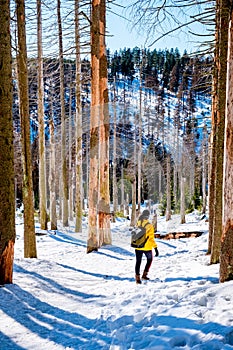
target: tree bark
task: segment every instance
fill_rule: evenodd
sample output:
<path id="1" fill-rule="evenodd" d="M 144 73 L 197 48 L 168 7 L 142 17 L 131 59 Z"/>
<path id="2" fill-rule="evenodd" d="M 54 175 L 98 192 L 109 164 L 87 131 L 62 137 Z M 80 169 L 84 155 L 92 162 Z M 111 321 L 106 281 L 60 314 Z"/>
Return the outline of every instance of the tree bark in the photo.
<path id="1" fill-rule="evenodd" d="M 24 258 L 37 258 L 36 247 L 35 227 L 34 220 L 34 204 L 33 187 L 32 176 L 31 155 L 30 132 L 29 100 L 28 89 L 28 81 L 27 58 L 26 38 L 25 19 L 25 5 L 24 0 L 16 0 L 17 23 L 18 37 L 18 46 L 17 67 L 19 90 L 19 99 L 21 127 L 22 156 L 23 170 L 23 193 L 24 215 Z"/>
<path id="2" fill-rule="evenodd" d="M 39 199 L 40 221 L 41 229 L 47 230 L 47 201 L 46 178 L 46 172 L 45 149 L 45 144 L 44 121 L 44 94 L 43 71 L 43 60 L 42 37 L 42 17 L 41 0 L 37 0 L 37 37 L 38 59 L 38 123 L 39 145 Z"/>
<path id="3" fill-rule="evenodd" d="M 56 192 L 55 187 L 56 171 L 56 167 L 55 146 L 54 125 L 52 118 L 51 118 L 49 123 L 50 133 L 50 172 L 49 177 L 50 197 L 50 216 L 51 230 L 57 230 L 57 224 L 56 205 Z"/>
<path id="4" fill-rule="evenodd" d="M 62 178 L 61 177 L 62 183 L 62 221 L 64 226 L 67 227 L 69 223 L 68 222 L 68 184 L 67 171 L 66 148 L 66 114 L 65 110 L 64 91 L 64 66 L 63 49 L 63 45 L 61 15 L 61 1 L 57 0 L 57 11 L 58 21 L 59 53 L 59 57 L 60 79 L 60 92 L 61 114 L 61 148 Z"/>
<path id="5" fill-rule="evenodd" d="M 183 174 L 181 169 L 180 184 L 180 203 L 181 208 L 180 209 L 180 214 L 181 220 L 180 218 L 180 223 L 183 224 L 186 222 L 185 217 L 185 182 L 186 180 Z"/>
<path id="6" fill-rule="evenodd" d="M 169 153 L 167 156 L 167 172 L 166 170 L 167 176 L 167 186 L 166 191 L 167 197 L 166 214 L 166 221 L 169 221 L 171 218 L 171 156 Z"/>
<path id="7" fill-rule="evenodd" d="M 100 115 L 99 144 L 99 149 L 100 163 L 99 161 L 100 200 L 98 208 L 99 214 L 99 226 L 100 230 L 99 235 L 99 242 L 100 246 L 110 244 L 112 243 L 110 227 L 110 205 L 109 182 L 109 109 L 107 68 L 107 62 L 105 38 L 106 24 L 106 0 L 100 0 L 100 10 L 99 25 L 100 33 L 99 38 L 100 42 L 99 47 L 99 93 Z"/>
<path id="8" fill-rule="evenodd" d="M 89 199 L 88 228 L 87 253 L 98 250 L 99 246 L 98 233 L 98 223 L 97 219 L 98 215 L 97 208 L 99 188 L 98 187 L 99 153 L 99 119 L 98 121 L 99 113 L 99 40 L 99 12 L 100 0 L 92 0 L 91 27 L 91 104 L 90 127 L 90 161 L 89 184 Z"/>
<path id="9" fill-rule="evenodd" d="M 1 124 L 0 133 L 0 217 L 0 285 L 12 283 L 13 275 L 14 246 L 16 233 L 15 232 L 15 200 L 14 177 L 14 161 L 13 138 L 12 97 L 12 66 L 10 28 L 10 0 L 0 1 L 0 25 L 1 29 L 0 34 L 0 126 Z"/>
<path id="10" fill-rule="evenodd" d="M 210 264 L 219 263 L 220 252 L 221 248 L 222 224 L 222 209 L 223 187 L 223 159 L 224 139 L 225 117 L 226 86 L 227 60 L 227 47 L 228 37 L 229 15 L 229 0 L 221 0 L 219 10 L 220 21 L 219 36 L 219 51 L 218 53 L 219 57 L 218 61 L 219 65 L 217 66 L 218 72 L 217 97 L 217 108 L 216 141 L 216 155 L 215 194 L 215 205 L 213 234 L 212 247 L 210 260 Z"/>
<path id="11" fill-rule="evenodd" d="M 92 98 L 90 132 L 91 136 L 90 141 L 90 169 L 89 202 L 89 234 L 87 248 L 88 253 L 105 244 L 111 244 L 110 219 L 109 173 L 109 123 L 108 100 L 107 71 L 107 61 L 105 40 L 106 18 L 106 0 L 92 0 L 91 42 L 91 56 L 92 78 Z"/>
<path id="12" fill-rule="evenodd" d="M 82 208 L 83 194 L 82 187 L 83 189 L 82 176 L 82 114 L 81 91 L 81 57 L 80 36 L 79 13 L 79 0 L 75 0 L 75 29 L 76 51 L 76 84 L 75 86 L 76 102 L 76 159 L 76 208 L 75 207 L 76 213 L 76 223 L 75 232 L 82 232 Z"/>
<path id="13" fill-rule="evenodd" d="M 224 150 L 224 169 L 223 196 L 223 222 L 221 244 L 220 267 L 220 282 L 224 282 L 229 280 L 233 280 L 233 213 L 233 185 L 232 187 L 233 181 L 233 116 L 232 112 L 233 108 L 233 10 L 231 13 L 231 18 L 229 27 L 228 50 L 227 86 L 226 121 Z"/>
<path id="14" fill-rule="evenodd" d="M 207 182 L 207 166 L 208 162 L 207 157 L 207 153 L 208 137 L 206 125 L 205 125 L 203 129 L 203 135 L 202 154 L 202 202 L 203 200 L 202 207 L 202 214 L 206 214 L 207 198 L 206 188 Z"/>
<path id="15" fill-rule="evenodd" d="M 117 129 L 116 131 L 117 115 L 116 105 L 115 98 L 116 100 L 115 82 L 115 78 L 114 81 L 114 95 L 113 110 L 114 115 L 113 128 L 113 212 L 114 216 L 113 218 L 115 222 L 115 215 L 118 208 L 118 196 L 117 177 L 116 171 L 117 169 Z"/>

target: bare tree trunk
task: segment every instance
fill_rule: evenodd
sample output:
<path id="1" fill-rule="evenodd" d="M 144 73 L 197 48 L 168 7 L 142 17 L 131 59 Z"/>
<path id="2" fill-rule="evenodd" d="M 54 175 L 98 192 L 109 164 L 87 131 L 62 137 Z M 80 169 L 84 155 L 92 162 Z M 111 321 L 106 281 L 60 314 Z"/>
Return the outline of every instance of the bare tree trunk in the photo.
<path id="1" fill-rule="evenodd" d="M 209 190 L 209 228 L 208 247 L 207 254 L 211 253 L 213 237 L 214 227 L 215 205 L 214 206 L 215 200 L 215 186 L 216 180 L 215 182 L 216 174 L 216 135 L 217 113 L 217 79 L 218 79 L 217 75 L 218 47 L 217 49 L 219 30 L 218 31 L 219 20 L 218 11 L 216 11 L 216 24 L 215 37 L 216 45 L 215 43 L 214 64 L 213 74 L 212 89 L 212 106 L 211 117 L 212 121 L 211 126 L 211 130 L 209 146 L 209 171 L 208 175 L 209 181 L 208 180 Z"/>
<path id="2" fill-rule="evenodd" d="M 132 187 L 132 206 L 131 219 L 130 226 L 135 226 L 136 224 L 137 217 L 136 212 L 136 176 L 134 173 L 133 178 L 133 179 L 131 183 Z"/>
<path id="3" fill-rule="evenodd" d="M 99 162 L 100 199 L 98 211 L 99 211 L 99 226 L 100 230 L 99 235 L 99 240 L 100 246 L 102 245 L 111 244 L 112 242 L 110 227 L 110 205 L 109 182 L 109 123 L 108 88 L 107 65 L 107 60 L 105 39 L 106 23 L 106 0 L 100 0 L 100 9 L 99 26 L 100 30 L 99 41 L 100 39 L 99 52 L 100 53 L 99 62 L 100 62 L 99 67 L 100 72 L 99 77 L 99 89 L 100 113 L 99 148 L 100 164 Z"/>
<path id="4" fill-rule="evenodd" d="M 138 167 L 137 166 L 138 174 L 138 188 L 137 192 L 138 196 L 138 212 L 140 212 L 141 200 L 141 181 L 142 174 L 141 176 L 142 160 L 142 72 L 144 60 L 144 52 L 142 49 L 142 60 L 140 68 L 140 81 L 139 100 L 139 117 L 138 124 L 139 128 L 138 143 L 138 157 L 137 161 Z"/>
<path id="5" fill-rule="evenodd" d="M 49 177 L 50 197 L 50 214 L 51 230 L 57 230 L 57 225 L 56 204 L 56 196 L 55 183 L 56 175 L 55 146 L 54 128 L 54 124 L 52 119 L 51 117 L 49 126 L 50 128 L 50 172 Z"/>
<path id="6" fill-rule="evenodd" d="M 135 126 L 134 135 L 134 145 L 133 164 L 133 169 L 131 169 L 132 173 L 131 178 L 132 198 L 132 205 L 131 220 L 130 224 L 131 226 L 135 226 L 136 224 L 136 217 L 137 219 L 136 211 L 137 213 L 136 206 L 136 194 L 137 188 L 136 183 L 137 165 L 137 131 Z"/>
<path id="7" fill-rule="evenodd" d="M 227 48 L 228 37 L 226 28 L 228 28 L 229 22 L 229 4 L 228 0 L 222 0 L 220 3 L 220 29 L 219 54 L 218 78 L 217 95 L 218 98 L 217 103 L 217 114 L 216 137 L 216 154 L 217 158 L 216 163 L 215 194 L 215 207 L 214 226 L 210 264 L 218 263 L 219 261 L 221 247 L 222 225 L 222 209 L 223 187 L 223 157 L 224 139 L 225 117 L 226 86 L 227 60 Z"/>
<path id="8" fill-rule="evenodd" d="M 87 248 L 87 253 L 97 249 L 101 246 L 107 244 L 111 244 L 110 219 L 109 173 L 109 125 L 108 102 L 107 71 L 107 63 L 105 39 L 106 17 L 106 0 L 92 0 L 92 7 L 91 36 L 91 56 L 92 78 L 92 100 L 90 130 L 91 137 L 90 142 L 90 174 L 89 197 L 89 228 Z"/>
<path id="9" fill-rule="evenodd" d="M 16 0 L 18 39 L 18 48 L 17 65 L 19 89 L 19 104 L 20 108 L 21 130 L 22 153 L 23 173 L 23 193 L 24 215 L 24 258 L 37 258 L 36 247 L 35 227 L 34 220 L 34 204 L 33 187 L 32 176 L 31 155 L 30 132 L 29 100 L 28 93 L 28 82 L 27 59 L 26 39 L 25 20 L 25 5 L 24 0 Z"/>
<path id="10" fill-rule="evenodd" d="M 175 162 L 174 166 L 173 173 L 174 182 L 173 180 L 173 189 L 174 197 L 175 209 L 177 206 L 177 186 L 178 188 L 177 184 L 178 178 L 177 165 Z"/>
<path id="11" fill-rule="evenodd" d="M 166 221 L 169 221 L 171 218 L 171 156 L 169 153 L 167 156 L 167 188 L 166 190 L 167 194 L 167 198 L 166 215 Z"/>
<path id="12" fill-rule="evenodd" d="M 125 191 L 124 186 L 124 165 L 122 161 L 121 168 L 121 210 L 124 214 L 125 207 L 125 203 L 124 192 Z"/>
<path id="13" fill-rule="evenodd" d="M 97 207 L 99 192 L 98 184 L 99 168 L 99 98 L 99 32 L 100 34 L 99 25 L 99 5 L 100 0 L 92 0 L 91 27 L 91 69 L 92 67 L 91 75 L 91 105 L 90 128 L 90 162 L 89 185 L 89 199 L 88 230 L 87 253 L 98 250 L 99 246 L 98 231 L 98 222 L 97 220 L 98 216 Z"/>
<path id="14" fill-rule="evenodd" d="M 202 214 L 204 214 L 206 213 L 207 201 L 206 184 L 207 186 L 207 167 L 208 161 L 207 148 L 208 144 L 207 133 L 206 124 L 204 127 L 203 133 L 203 137 L 202 156 L 202 197 L 203 201 L 202 210 Z"/>
<path id="15" fill-rule="evenodd" d="M 233 106 L 233 11 L 231 11 L 231 18 L 229 27 L 228 50 L 228 56 L 227 83 L 226 124 L 225 133 L 224 156 L 224 179 L 223 186 L 224 184 L 223 193 L 224 194 L 223 201 L 223 220 L 222 239 L 220 261 L 220 282 L 224 282 L 229 280 L 233 280 L 233 221 L 232 217 L 233 209 L 233 200 L 232 202 L 233 194 L 233 122 L 233 116 L 232 112 Z"/>
<path id="16" fill-rule="evenodd" d="M 180 182 L 180 192 L 181 190 L 180 197 L 180 204 L 181 202 L 180 207 L 181 205 L 180 210 L 180 214 L 181 220 L 180 218 L 180 223 L 183 224 L 186 222 L 185 217 L 185 180 L 186 180 L 182 173 L 182 169 L 181 171 Z"/>
<path id="17" fill-rule="evenodd" d="M 66 148 L 66 115 L 65 111 L 64 90 L 64 69 L 63 46 L 62 30 L 61 15 L 61 1 L 57 0 L 57 13 L 58 21 L 59 53 L 59 57 L 60 79 L 60 92 L 61 114 L 61 154 L 62 172 L 61 170 L 62 176 L 62 221 L 64 226 L 68 226 L 68 194 L 67 171 Z"/>
<path id="18" fill-rule="evenodd" d="M 10 28 L 10 0 L 0 2 L 0 63 L 0 120 L 0 165 L 0 234 L 0 285 L 12 283 L 13 275 L 14 246 L 16 233 L 15 232 L 15 198 L 14 175 L 14 158 L 13 141 L 12 94 L 12 66 Z"/>
<path id="19" fill-rule="evenodd" d="M 41 0 L 37 0 L 37 32 L 38 64 L 38 122 L 39 144 L 39 199 L 40 217 L 40 221 L 41 229 L 47 230 L 47 204 L 46 177 L 46 171 L 45 148 L 45 144 L 44 121 L 44 94 L 43 71 L 43 60 L 42 37 L 42 17 Z"/>
<path id="20" fill-rule="evenodd" d="M 76 101 L 76 158 L 76 185 L 75 204 L 76 202 L 75 209 L 76 217 L 75 232 L 82 232 L 82 214 L 83 208 L 82 204 L 83 198 L 83 185 L 82 180 L 83 176 L 82 167 L 82 112 L 81 89 L 81 58 L 80 35 L 79 12 L 79 0 L 75 0 L 75 33 L 76 55 L 76 83 L 75 87 Z"/>
<path id="21" fill-rule="evenodd" d="M 70 76 L 69 103 L 69 138 L 68 136 L 69 144 L 68 148 L 69 158 L 69 167 L 68 165 L 69 173 L 69 220 L 73 222 L 73 213 L 74 209 L 73 196 L 74 185 L 73 180 L 73 172 L 72 155 L 73 135 L 73 127 L 72 108 L 73 87 L 72 78 L 72 64 L 70 67 Z"/>
<path id="22" fill-rule="evenodd" d="M 163 170 L 161 165 L 159 163 L 159 201 L 161 201 L 163 197 L 162 186 L 162 178 Z"/>
<path id="23" fill-rule="evenodd" d="M 114 216 L 113 219 L 115 222 L 115 215 L 118 208 L 118 199 L 117 180 L 116 172 L 117 166 L 117 157 L 116 153 L 117 143 L 116 126 L 117 120 L 116 116 L 117 116 L 116 106 L 115 99 L 116 94 L 115 91 L 115 78 L 114 81 L 114 98 L 113 107 L 114 111 L 113 132 L 113 212 Z"/>
<path id="24" fill-rule="evenodd" d="M 76 83 L 75 87 L 76 99 L 76 155 L 76 194 L 75 198 L 76 204 L 76 223 L 75 232 L 82 232 L 82 212 L 83 208 L 82 206 L 83 194 L 82 187 L 83 189 L 82 176 L 82 115 L 81 92 L 81 57 L 80 50 L 81 52 L 80 43 L 80 35 L 79 12 L 79 0 L 75 0 L 75 29 L 76 51 Z"/>

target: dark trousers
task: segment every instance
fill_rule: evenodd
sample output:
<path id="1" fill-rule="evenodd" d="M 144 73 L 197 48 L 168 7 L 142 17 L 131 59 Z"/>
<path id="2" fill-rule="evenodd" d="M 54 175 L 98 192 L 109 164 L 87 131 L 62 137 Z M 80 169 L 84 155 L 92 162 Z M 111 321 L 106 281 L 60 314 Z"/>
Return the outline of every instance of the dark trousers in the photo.
<path id="1" fill-rule="evenodd" d="M 145 271 L 148 273 L 153 260 L 152 250 L 148 251 L 140 250 L 135 249 L 136 259 L 135 271 L 136 275 L 139 275 L 140 273 L 140 268 L 143 254 L 145 254 L 147 261 L 145 267 Z"/>

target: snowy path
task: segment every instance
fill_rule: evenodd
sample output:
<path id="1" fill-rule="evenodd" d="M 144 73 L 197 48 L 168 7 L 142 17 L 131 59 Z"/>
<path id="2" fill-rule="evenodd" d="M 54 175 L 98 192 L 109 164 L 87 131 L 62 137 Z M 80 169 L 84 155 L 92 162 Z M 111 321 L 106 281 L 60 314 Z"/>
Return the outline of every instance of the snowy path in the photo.
<path id="1" fill-rule="evenodd" d="M 139 285 L 134 284 L 134 251 L 129 245 L 129 238 L 127 226 L 122 224 L 113 228 L 113 245 L 101 248 L 98 252 L 86 254 L 86 231 L 81 234 L 63 233 L 59 231 L 56 235 L 37 236 L 38 259 L 23 259 L 23 241 L 20 231 L 16 245 L 14 276 L 14 284 L 0 289 L 0 349 L 60 350 L 64 349 L 87 350 L 103 349 L 120 350 L 135 349 L 162 350 L 177 349 L 210 350 L 233 349 L 233 320 L 232 301 L 233 282 L 218 284 L 218 265 L 208 266 L 209 257 L 205 255 L 207 244 L 207 233 L 198 238 L 165 241 L 157 240 L 160 254 L 159 258 L 155 258 L 149 274 L 152 280 Z"/>

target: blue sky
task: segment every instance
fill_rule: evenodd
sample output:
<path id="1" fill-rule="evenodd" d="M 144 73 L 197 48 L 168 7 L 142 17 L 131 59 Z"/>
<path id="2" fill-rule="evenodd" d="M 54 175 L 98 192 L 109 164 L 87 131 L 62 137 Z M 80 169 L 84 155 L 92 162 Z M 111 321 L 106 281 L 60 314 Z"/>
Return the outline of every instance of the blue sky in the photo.
<path id="1" fill-rule="evenodd" d="M 108 11 L 107 14 L 107 29 L 108 33 L 107 40 L 107 45 L 109 49 L 113 52 L 122 48 L 132 48 L 136 46 L 141 47 L 139 48 L 147 47 L 145 31 L 138 33 L 137 29 L 134 27 L 132 22 L 123 18 L 112 12 Z M 183 53 L 185 49 L 190 53 L 196 51 L 199 45 L 199 41 L 206 40 L 206 37 L 198 37 L 187 33 L 187 28 L 182 31 L 176 31 L 160 40 L 153 45 L 150 49 L 165 49 L 178 48 L 181 54 Z M 206 32 L 206 28 L 196 23 L 191 29 L 196 33 L 204 34 Z M 112 7 L 112 10 L 124 16 L 128 16 L 124 11 L 123 13 L 119 7 Z"/>

